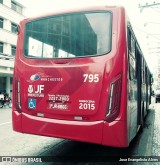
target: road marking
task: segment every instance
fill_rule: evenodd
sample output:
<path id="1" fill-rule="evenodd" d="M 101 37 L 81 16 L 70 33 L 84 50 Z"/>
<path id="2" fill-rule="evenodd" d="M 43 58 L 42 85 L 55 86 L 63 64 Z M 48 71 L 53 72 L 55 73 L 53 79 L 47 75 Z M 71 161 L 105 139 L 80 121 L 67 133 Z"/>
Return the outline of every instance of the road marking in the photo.
<path id="1" fill-rule="evenodd" d="M 12 123 L 11 121 L 9 122 L 1 123 L 0 126 Z"/>

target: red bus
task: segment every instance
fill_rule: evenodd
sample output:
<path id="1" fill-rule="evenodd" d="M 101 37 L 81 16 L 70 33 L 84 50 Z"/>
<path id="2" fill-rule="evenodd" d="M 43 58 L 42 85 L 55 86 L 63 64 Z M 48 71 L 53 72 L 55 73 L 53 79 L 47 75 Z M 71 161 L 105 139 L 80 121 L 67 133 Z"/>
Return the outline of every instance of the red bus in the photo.
<path id="1" fill-rule="evenodd" d="M 68 139 L 110 146 L 121 147 L 127 147 L 140 129 L 143 129 L 144 123 L 144 117 L 146 116 L 148 107 L 151 102 L 151 75 L 148 67 L 125 11 L 124 7 L 108 6 L 78 8 L 70 10 L 57 11 L 49 15 L 26 19 L 20 22 L 15 61 L 13 84 L 13 108 L 12 112 L 13 124 L 13 129 L 18 132 Z"/>

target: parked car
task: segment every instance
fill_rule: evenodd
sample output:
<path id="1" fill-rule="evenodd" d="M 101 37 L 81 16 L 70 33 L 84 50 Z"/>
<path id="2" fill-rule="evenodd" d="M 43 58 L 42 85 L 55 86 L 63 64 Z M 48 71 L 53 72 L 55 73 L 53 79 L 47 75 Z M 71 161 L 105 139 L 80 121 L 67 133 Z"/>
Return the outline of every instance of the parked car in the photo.
<path id="1" fill-rule="evenodd" d="M 157 89 L 155 92 L 155 103 L 160 102 L 160 89 Z"/>

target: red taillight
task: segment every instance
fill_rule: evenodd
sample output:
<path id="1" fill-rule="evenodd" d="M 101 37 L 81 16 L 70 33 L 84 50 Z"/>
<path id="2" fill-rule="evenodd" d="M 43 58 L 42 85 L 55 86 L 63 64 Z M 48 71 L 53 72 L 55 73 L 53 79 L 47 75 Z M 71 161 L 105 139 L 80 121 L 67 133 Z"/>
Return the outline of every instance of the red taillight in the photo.
<path id="1" fill-rule="evenodd" d="M 122 76 L 120 73 L 119 75 L 115 77 L 111 84 L 110 91 L 109 104 L 107 113 L 106 117 L 106 121 L 109 122 L 113 121 L 114 119 L 118 117 L 120 109 L 121 92 L 122 84 Z"/>

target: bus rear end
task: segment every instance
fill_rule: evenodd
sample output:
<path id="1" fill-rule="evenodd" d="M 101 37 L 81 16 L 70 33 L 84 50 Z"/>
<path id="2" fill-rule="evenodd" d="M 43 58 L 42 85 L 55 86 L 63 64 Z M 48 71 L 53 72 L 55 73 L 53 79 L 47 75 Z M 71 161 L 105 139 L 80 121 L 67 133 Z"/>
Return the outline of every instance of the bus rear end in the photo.
<path id="1" fill-rule="evenodd" d="M 104 7 L 92 8 L 85 10 L 70 11 L 33 19 L 27 19 L 21 22 L 18 39 L 16 56 L 15 60 L 13 94 L 13 109 L 12 113 L 13 123 L 13 129 L 18 132 L 69 139 L 112 146 L 123 147 L 128 146 L 128 139 L 126 115 L 126 96 L 122 98 L 122 93 L 126 93 L 126 81 L 127 74 L 125 61 L 126 59 L 126 54 L 125 42 L 126 38 L 124 8 L 108 8 Z M 119 40 L 124 42 L 119 46 L 118 44 Z M 118 29 L 118 24 L 122 24 L 119 28 Z"/>

